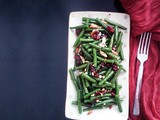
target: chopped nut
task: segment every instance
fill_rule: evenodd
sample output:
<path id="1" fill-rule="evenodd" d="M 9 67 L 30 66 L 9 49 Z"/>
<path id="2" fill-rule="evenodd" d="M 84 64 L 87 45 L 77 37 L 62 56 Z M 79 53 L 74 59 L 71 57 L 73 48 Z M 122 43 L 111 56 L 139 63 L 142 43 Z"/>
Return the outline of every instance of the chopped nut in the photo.
<path id="1" fill-rule="evenodd" d="M 106 37 L 102 37 L 102 41 L 99 45 L 99 46 L 104 47 L 106 46 Z"/>
<path id="2" fill-rule="evenodd" d="M 96 102 L 99 102 L 99 99 L 96 99 Z"/>
<path id="3" fill-rule="evenodd" d="M 105 88 L 103 88 L 102 91 L 105 91 Z"/>
<path id="4" fill-rule="evenodd" d="M 99 75 L 99 78 L 102 78 L 102 75 Z"/>
<path id="5" fill-rule="evenodd" d="M 93 96 L 95 96 L 95 94 L 90 95 Z"/>
<path id="6" fill-rule="evenodd" d="M 89 110 L 87 114 L 88 115 L 92 114 L 92 110 Z"/>
<path id="7" fill-rule="evenodd" d="M 94 72 L 92 72 L 91 75 L 94 76 Z"/>
<path id="8" fill-rule="evenodd" d="M 107 45 L 103 43 L 99 43 L 100 48 L 101 47 L 105 47 Z"/>
<path id="9" fill-rule="evenodd" d="M 79 49 L 81 48 L 77 47 L 75 50 L 75 53 L 79 53 Z"/>
<path id="10" fill-rule="evenodd" d="M 107 56 L 108 55 L 104 52 L 100 50 L 100 54 L 104 57 L 106 58 Z"/>
<path id="11" fill-rule="evenodd" d="M 118 53 L 116 51 L 112 50 L 112 53 L 118 56 Z"/>
<path id="12" fill-rule="evenodd" d="M 92 23 L 90 24 L 90 28 L 102 28 L 96 24 Z"/>
<path id="13" fill-rule="evenodd" d="M 106 21 L 102 20 L 103 23 L 108 24 Z"/>
<path id="14" fill-rule="evenodd" d="M 106 37 L 103 37 L 102 39 L 102 43 L 106 43 Z"/>
<path id="15" fill-rule="evenodd" d="M 83 56 L 80 56 L 80 57 L 82 61 L 82 63 L 85 63 L 85 60 Z"/>

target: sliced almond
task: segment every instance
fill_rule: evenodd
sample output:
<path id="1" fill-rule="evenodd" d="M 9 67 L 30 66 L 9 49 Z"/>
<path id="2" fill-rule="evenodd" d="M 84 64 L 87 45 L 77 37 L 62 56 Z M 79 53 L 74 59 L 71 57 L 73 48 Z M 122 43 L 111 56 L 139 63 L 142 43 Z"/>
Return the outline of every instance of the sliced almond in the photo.
<path id="1" fill-rule="evenodd" d="M 108 24 L 106 21 L 102 20 L 103 23 Z"/>
<path id="2" fill-rule="evenodd" d="M 75 50 L 75 53 L 79 53 L 79 48 L 78 46 Z"/>
<path id="3" fill-rule="evenodd" d="M 87 114 L 88 115 L 92 114 L 92 110 L 89 110 Z"/>
<path id="4" fill-rule="evenodd" d="M 80 57 L 82 61 L 82 63 L 85 63 L 85 60 L 83 56 L 80 56 Z"/>
<path id="5" fill-rule="evenodd" d="M 96 24 L 92 23 L 90 24 L 90 28 L 102 28 Z"/>
<path id="6" fill-rule="evenodd" d="M 99 46 L 102 47 L 106 47 L 106 44 L 102 43 L 100 43 Z"/>
<path id="7" fill-rule="evenodd" d="M 100 50 L 100 54 L 104 57 L 106 58 L 107 56 L 108 55 L 104 52 Z"/>
<path id="8" fill-rule="evenodd" d="M 116 51 L 112 50 L 112 53 L 118 56 L 118 53 Z"/>

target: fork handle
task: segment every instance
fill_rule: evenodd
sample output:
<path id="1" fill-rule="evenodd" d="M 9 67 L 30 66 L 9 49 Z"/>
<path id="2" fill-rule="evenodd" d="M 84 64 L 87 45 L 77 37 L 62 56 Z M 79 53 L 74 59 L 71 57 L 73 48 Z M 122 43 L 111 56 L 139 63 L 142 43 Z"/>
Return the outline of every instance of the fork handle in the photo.
<path id="1" fill-rule="evenodd" d="M 137 116 L 139 115 L 140 111 L 140 107 L 139 102 L 140 92 L 142 83 L 143 69 L 143 63 L 145 62 L 141 62 L 140 65 L 138 75 L 137 83 L 135 97 L 134 101 L 133 114 Z"/>

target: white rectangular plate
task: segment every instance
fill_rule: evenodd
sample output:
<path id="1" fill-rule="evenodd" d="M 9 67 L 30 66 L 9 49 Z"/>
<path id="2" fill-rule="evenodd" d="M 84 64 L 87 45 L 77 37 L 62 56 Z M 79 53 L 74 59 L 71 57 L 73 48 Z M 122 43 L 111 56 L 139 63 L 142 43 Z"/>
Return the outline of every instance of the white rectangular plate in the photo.
<path id="1" fill-rule="evenodd" d="M 113 106 L 112 109 L 106 108 L 98 110 L 93 110 L 92 113 L 93 114 L 87 115 L 87 112 L 83 112 L 82 114 L 79 114 L 77 106 L 71 104 L 72 101 L 76 101 L 77 97 L 75 88 L 70 77 L 69 70 L 71 68 L 73 68 L 74 64 L 74 60 L 73 45 L 76 39 L 75 31 L 68 28 L 68 34 L 69 32 L 68 39 L 68 56 L 67 83 L 66 98 L 65 113 L 66 117 L 71 119 L 88 120 L 126 120 L 128 119 L 129 99 L 129 54 L 129 44 L 130 24 L 130 18 L 128 14 L 121 13 L 107 12 L 84 11 L 83 11 L 81 12 L 71 12 L 69 18 L 69 27 L 79 25 L 82 23 L 82 17 L 99 18 L 103 19 L 104 18 L 108 18 L 113 21 L 119 23 L 127 28 L 127 30 L 122 30 L 123 32 L 123 38 L 122 36 L 123 44 L 124 58 L 125 58 L 123 62 L 122 63 L 123 66 L 126 70 L 126 72 L 121 72 L 120 76 L 118 77 L 118 81 L 121 86 L 122 84 L 122 88 L 120 91 L 120 98 L 121 96 L 124 100 L 121 102 L 123 111 L 124 112 L 120 113 L 117 106 Z"/>

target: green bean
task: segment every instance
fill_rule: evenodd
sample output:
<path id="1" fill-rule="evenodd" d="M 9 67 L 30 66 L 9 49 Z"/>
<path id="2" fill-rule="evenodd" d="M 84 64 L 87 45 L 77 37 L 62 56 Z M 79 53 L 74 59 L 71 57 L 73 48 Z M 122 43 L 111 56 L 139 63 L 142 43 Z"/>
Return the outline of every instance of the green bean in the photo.
<path id="1" fill-rule="evenodd" d="M 116 51 L 118 54 L 122 48 L 122 44 L 123 44 L 121 41 Z"/>
<path id="2" fill-rule="evenodd" d="M 78 101 L 72 101 L 73 106 L 74 105 L 78 105 Z M 87 105 L 85 105 L 85 104 L 81 102 L 81 106 L 83 106 L 87 107 Z"/>
<path id="3" fill-rule="evenodd" d="M 87 93 L 88 93 L 88 90 L 85 83 L 83 78 L 81 78 L 83 87 L 84 92 Z"/>
<path id="4" fill-rule="evenodd" d="M 84 95 L 84 99 L 86 99 L 90 97 L 91 95 L 100 90 L 101 89 L 96 89 Z"/>
<path id="5" fill-rule="evenodd" d="M 77 96 L 78 108 L 80 115 L 82 113 L 82 109 L 81 100 L 81 94 L 79 89 L 77 92 Z"/>
<path id="6" fill-rule="evenodd" d="M 84 108 L 83 111 L 93 110 L 98 109 L 102 109 L 104 107 L 100 106 L 94 106 L 92 107 Z"/>
<path id="7" fill-rule="evenodd" d="M 118 38 L 117 45 L 119 45 L 122 40 L 123 32 L 120 31 L 118 34 Z"/>
<path id="8" fill-rule="evenodd" d="M 91 103 L 95 100 L 91 99 L 88 99 L 84 100 L 84 103 Z"/>
<path id="9" fill-rule="evenodd" d="M 90 63 L 88 62 L 87 61 L 86 71 L 87 75 L 89 72 L 89 67 Z"/>
<path id="10" fill-rule="evenodd" d="M 75 70 L 77 70 L 85 68 L 87 65 L 88 64 L 83 64 L 79 66 L 75 66 Z"/>
<path id="11" fill-rule="evenodd" d="M 90 19 L 88 17 L 86 20 L 86 24 L 89 25 L 89 23 Z"/>
<path id="12" fill-rule="evenodd" d="M 111 52 L 106 52 L 106 54 L 115 59 L 119 59 L 117 58 L 119 57 Z"/>
<path id="13" fill-rule="evenodd" d="M 81 45 L 86 49 L 89 49 L 90 47 L 90 45 L 86 44 Z"/>
<path id="14" fill-rule="evenodd" d="M 97 20 L 95 18 L 91 18 L 83 17 L 82 19 L 83 21 L 87 21 L 87 19 L 95 21 Z"/>
<path id="15" fill-rule="evenodd" d="M 89 87 L 90 85 L 88 80 L 83 81 L 85 82 L 86 87 Z"/>
<path id="16" fill-rule="evenodd" d="M 89 81 L 95 83 L 96 83 L 96 80 L 95 80 L 89 76 L 84 73 L 81 74 L 82 78 L 84 78 Z"/>
<path id="17" fill-rule="evenodd" d="M 88 54 L 89 53 L 93 51 L 93 50 L 94 49 L 90 48 L 88 49 L 87 50 Z"/>
<path id="18" fill-rule="evenodd" d="M 118 26 L 114 26 L 115 31 L 114 32 L 115 37 L 114 35 L 114 38 L 116 42 L 118 39 Z"/>
<path id="19" fill-rule="evenodd" d="M 105 59 L 101 57 L 97 56 L 97 59 L 104 62 L 109 63 L 114 63 L 114 60 L 110 59 Z"/>
<path id="20" fill-rule="evenodd" d="M 75 76 L 74 75 L 72 68 L 70 69 L 69 70 L 69 71 L 71 78 L 72 81 L 77 92 L 78 90 L 78 88 Z"/>
<path id="21" fill-rule="evenodd" d="M 110 40 L 109 47 L 110 48 L 112 49 L 113 45 L 114 38 L 114 34 L 113 34 Z"/>
<path id="22" fill-rule="evenodd" d="M 101 95 L 103 96 L 92 96 L 91 95 L 90 100 L 96 100 L 98 97 L 99 100 L 110 99 L 110 97 L 106 96 L 108 97 Z"/>
<path id="23" fill-rule="evenodd" d="M 106 75 L 107 77 L 109 73 L 110 73 L 112 69 L 111 67 L 107 70 Z"/>
<path id="24" fill-rule="evenodd" d="M 102 48 L 100 46 L 93 43 L 89 43 L 89 45 L 99 50 Z"/>
<path id="25" fill-rule="evenodd" d="M 86 56 L 90 59 L 92 59 L 92 56 L 82 47 L 81 49 Z"/>
<path id="26" fill-rule="evenodd" d="M 119 87 L 117 79 L 115 82 L 116 89 L 115 87 L 116 94 L 115 98 L 118 106 L 119 111 L 122 112 L 122 108 L 119 97 Z"/>
<path id="27" fill-rule="evenodd" d="M 70 27 L 70 29 L 79 29 L 88 28 L 88 25 L 77 25 L 79 26 Z"/>
<path id="28" fill-rule="evenodd" d="M 93 48 L 93 62 L 95 67 L 97 67 L 97 53 L 95 48 Z"/>
<path id="29" fill-rule="evenodd" d="M 115 82 L 115 91 L 116 95 L 119 95 L 119 87 L 117 79 Z"/>
<path id="30" fill-rule="evenodd" d="M 104 47 L 102 47 L 101 50 L 105 52 L 111 52 L 112 50 L 112 48 Z"/>
<path id="31" fill-rule="evenodd" d="M 121 48 L 120 55 L 121 60 L 124 60 L 123 48 L 122 50 Z"/>
<path id="32" fill-rule="evenodd" d="M 118 107 L 119 111 L 122 112 L 123 111 L 122 108 L 120 101 L 119 96 L 115 96 Z"/>
<path id="33" fill-rule="evenodd" d="M 86 37 L 90 37 L 90 33 L 85 33 L 84 36 Z"/>
<path id="34" fill-rule="evenodd" d="M 123 66 L 117 61 L 119 60 L 115 60 L 114 63 L 115 64 L 120 67 L 121 66 Z"/>
<path id="35" fill-rule="evenodd" d="M 112 21 L 106 18 L 103 20 L 105 21 L 109 24 L 111 25 L 115 25 L 122 29 L 126 30 L 127 28 L 118 23 Z"/>
<path id="36" fill-rule="evenodd" d="M 102 27 L 106 29 L 107 27 L 108 26 L 104 23 L 98 18 L 96 18 L 96 20 Z"/>
<path id="37" fill-rule="evenodd" d="M 107 99 L 109 100 L 105 100 L 101 102 L 96 103 L 95 106 L 103 105 L 107 103 L 114 102 L 114 99 Z"/>
<path id="38" fill-rule="evenodd" d="M 102 88 L 107 87 L 111 86 L 109 87 L 115 88 L 115 85 L 110 83 L 111 82 L 106 82 L 101 85 L 97 84 L 94 84 L 96 83 L 92 84 L 93 87 L 97 87 Z"/>
<path id="39" fill-rule="evenodd" d="M 110 97 L 101 97 L 100 99 L 101 101 L 111 99 Z"/>
<path id="40" fill-rule="evenodd" d="M 113 102 L 105 103 L 107 104 L 103 106 L 107 107 L 112 106 L 112 105 L 116 105 L 117 103 L 115 101 Z"/>
<path id="41" fill-rule="evenodd" d="M 122 67 L 119 67 L 118 71 L 116 72 L 114 76 L 110 82 L 113 83 L 115 82 L 122 69 Z"/>
<path id="42" fill-rule="evenodd" d="M 93 42 L 94 40 L 95 39 L 87 38 L 89 39 L 80 38 L 80 42 Z"/>
<path id="43" fill-rule="evenodd" d="M 114 72 L 115 71 L 111 71 L 108 75 L 109 76 L 106 76 L 103 80 L 99 82 L 99 85 L 102 85 L 104 83 L 113 76 Z"/>
<path id="44" fill-rule="evenodd" d="M 79 76 L 77 76 L 77 85 L 79 89 L 79 90 L 83 90 L 81 80 Z"/>
<path id="45" fill-rule="evenodd" d="M 99 75 L 102 75 L 106 73 L 106 71 L 103 71 L 99 72 Z"/>
<path id="46" fill-rule="evenodd" d="M 73 46 L 73 47 L 77 47 L 80 41 L 80 39 L 83 35 L 85 33 L 85 29 L 82 29 L 81 33 L 80 33 L 75 42 Z"/>
<path id="47" fill-rule="evenodd" d="M 106 30 L 102 28 L 97 28 L 99 29 L 96 29 L 97 30 L 101 32 L 106 32 Z M 86 31 L 86 32 L 90 32 L 94 30 L 95 30 L 95 29 L 91 28 L 87 28 Z"/>

